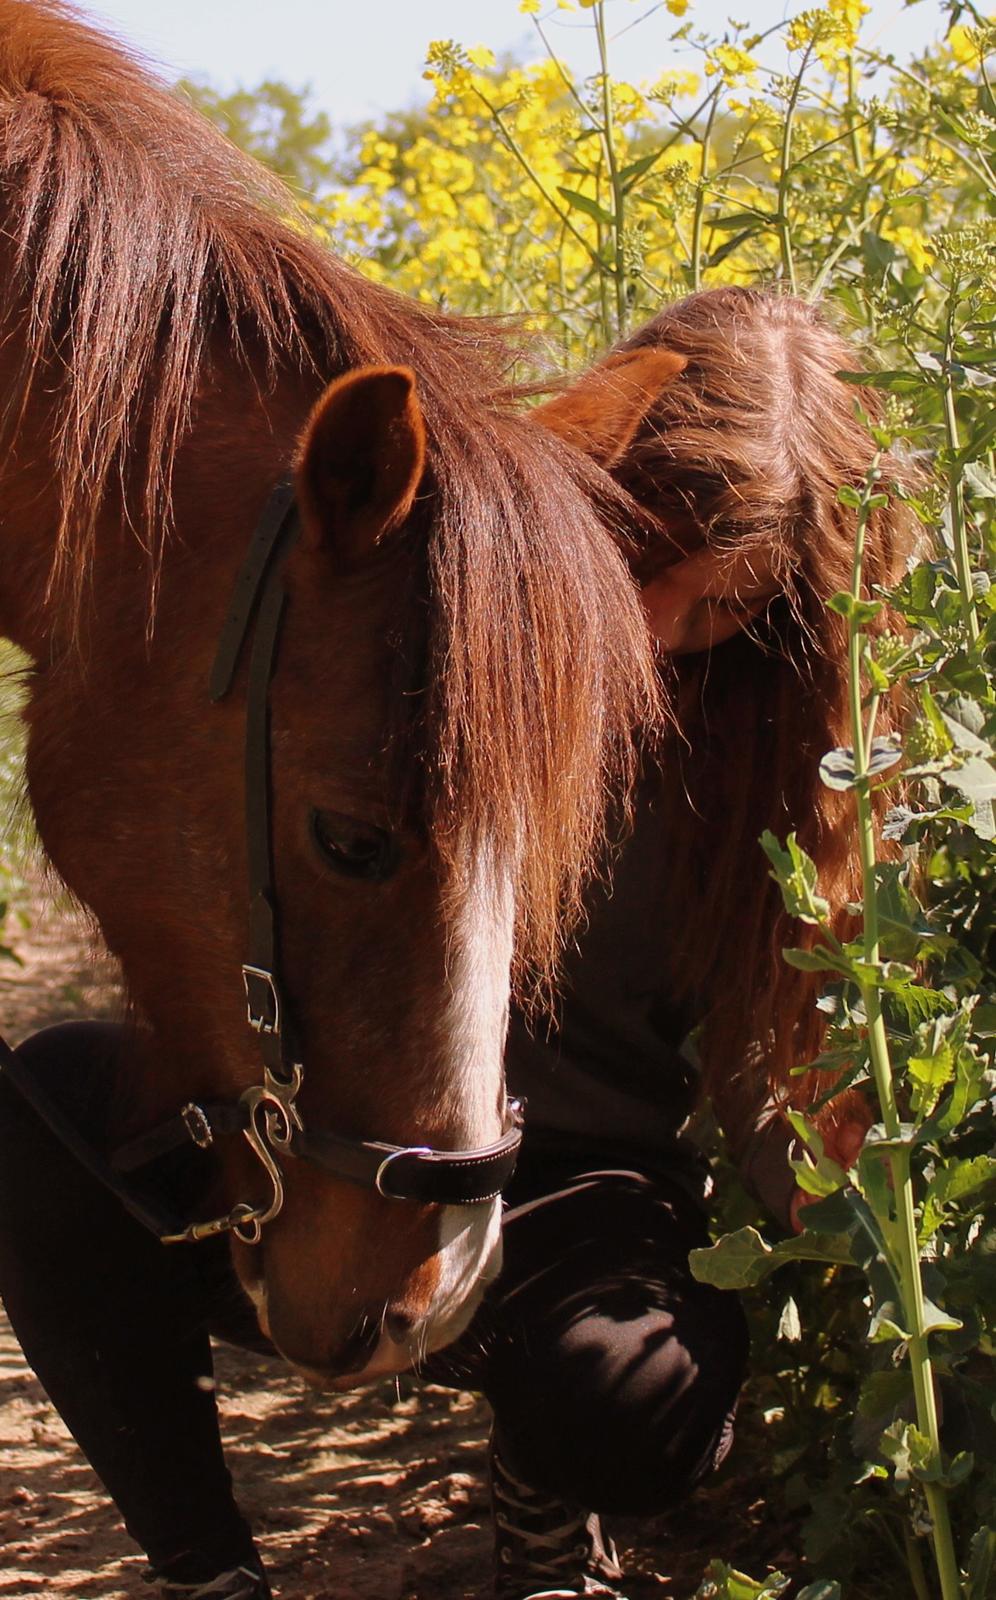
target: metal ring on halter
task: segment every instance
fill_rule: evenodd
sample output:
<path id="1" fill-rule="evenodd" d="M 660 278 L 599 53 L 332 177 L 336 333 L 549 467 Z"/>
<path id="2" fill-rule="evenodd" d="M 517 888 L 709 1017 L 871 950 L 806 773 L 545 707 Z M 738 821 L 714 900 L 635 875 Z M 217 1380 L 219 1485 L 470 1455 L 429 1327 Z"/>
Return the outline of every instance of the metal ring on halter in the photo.
<path id="1" fill-rule="evenodd" d="M 398 1200 L 404 1197 L 392 1193 L 383 1187 L 383 1177 L 393 1163 L 404 1157 L 413 1156 L 428 1156 L 433 1154 L 431 1147 L 408 1147 L 393 1151 L 381 1162 L 374 1176 L 373 1186 L 379 1194 L 385 1198 Z"/>
<path id="2" fill-rule="evenodd" d="M 190 1242 L 194 1243 L 232 1231 L 249 1244 L 258 1242 L 261 1230 L 261 1214 L 258 1209 L 244 1202 L 240 1202 L 227 1214 L 202 1222 L 192 1223 L 178 1233 L 160 1235 L 162 1243 L 167 1244 Z M 239 1230 L 250 1225 L 256 1230 L 254 1236 L 248 1237 Z"/>

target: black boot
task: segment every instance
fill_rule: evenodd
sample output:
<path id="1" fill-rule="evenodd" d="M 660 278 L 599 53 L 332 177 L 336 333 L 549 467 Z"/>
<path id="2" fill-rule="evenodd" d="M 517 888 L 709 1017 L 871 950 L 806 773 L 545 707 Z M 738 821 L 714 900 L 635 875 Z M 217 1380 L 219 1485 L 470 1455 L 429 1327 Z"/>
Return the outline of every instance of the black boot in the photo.
<path id="1" fill-rule="evenodd" d="M 493 1432 L 489 1456 L 491 1495 L 495 1542 L 495 1600 L 573 1600 L 579 1596 L 625 1598 L 613 1584 L 623 1576 L 612 1541 L 604 1537 L 598 1515 L 535 1489 L 513 1472 L 502 1455 L 500 1442 Z"/>
<path id="2" fill-rule="evenodd" d="M 157 1593 L 159 1600 L 272 1600 L 271 1590 L 259 1558 L 254 1554 L 238 1567 L 229 1569 L 208 1580 L 197 1582 L 182 1582 L 153 1571 L 146 1575 L 146 1582 L 158 1586 Z"/>

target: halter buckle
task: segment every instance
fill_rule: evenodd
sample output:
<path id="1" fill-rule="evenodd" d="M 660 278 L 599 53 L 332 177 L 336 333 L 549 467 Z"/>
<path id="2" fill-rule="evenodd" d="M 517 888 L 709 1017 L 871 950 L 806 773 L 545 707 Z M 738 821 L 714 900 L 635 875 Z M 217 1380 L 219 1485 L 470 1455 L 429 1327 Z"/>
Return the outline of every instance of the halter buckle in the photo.
<path id="1" fill-rule="evenodd" d="M 193 1143 L 201 1149 L 208 1149 L 213 1143 L 213 1130 L 209 1119 L 204 1109 L 193 1100 L 181 1107 L 180 1116 Z"/>
<path id="2" fill-rule="evenodd" d="M 407 1198 L 383 1187 L 383 1179 L 391 1165 L 402 1157 L 411 1156 L 429 1156 L 434 1153 L 430 1147 L 407 1147 L 397 1149 L 389 1153 L 379 1166 L 374 1177 L 374 1188 L 382 1197 L 394 1200 Z"/>
<path id="3" fill-rule="evenodd" d="M 279 993 L 273 974 L 267 969 L 243 963 L 242 972 L 247 1002 L 247 1019 L 250 1027 L 258 1033 L 268 1035 L 279 1035 L 281 1030 L 281 1013 Z"/>

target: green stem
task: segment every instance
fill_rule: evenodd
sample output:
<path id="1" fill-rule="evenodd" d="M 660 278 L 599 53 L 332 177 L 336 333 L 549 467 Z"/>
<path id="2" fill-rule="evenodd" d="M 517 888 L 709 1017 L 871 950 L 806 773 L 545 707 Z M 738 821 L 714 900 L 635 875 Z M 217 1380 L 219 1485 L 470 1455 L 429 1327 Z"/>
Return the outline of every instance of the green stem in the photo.
<path id="1" fill-rule="evenodd" d="M 570 365 L 571 345 L 569 324 L 565 317 L 560 317 L 561 355 L 561 366 L 564 373 L 568 372 Z M 564 251 L 563 247 L 564 231 L 562 226 L 557 253 L 558 286 L 560 294 L 560 304 L 564 305 L 568 297 L 564 268 Z"/>
<path id="2" fill-rule="evenodd" d="M 895 1241 L 905 1328 L 910 1332 L 908 1351 L 915 1398 L 918 1428 L 929 1441 L 929 1466 L 940 1468 L 942 1459 L 932 1365 L 930 1358 L 908 1146 L 891 1149 L 888 1157 L 896 1209 Z M 871 718 L 866 726 L 862 705 L 861 672 L 864 642 L 860 624 L 854 616 L 849 619 L 850 713 L 856 782 L 854 791 L 857 809 L 864 911 L 863 952 L 867 964 L 877 967 L 880 951 L 876 869 L 876 845 L 868 768 L 874 724 Z M 887 1139 L 900 1144 L 902 1132 L 879 984 L 871 980 L 860 985 L 866 1012 L 871 1065 Z M 945 1490 L 936 1483 L 923 1484 L 932 1523 L 932 1541 L 943 1600 L 959 1600 L 962 1593 Z M 862 576 L 866 533 L 880 458 L 876 455 L 867 479 L 858 516 L 852 573 L 852 593 L 856 601 L 862 597 Z"/>
<path id="3" fill-rule="evenodd" d="M 855 55 L 853 49 L 847 52 L 847 87 L 848 95 L 846 107 L 846 115 L 847 133 L 855 168 L 861 178 L 865 173 L 865 161 L 858 134 L 857 101 L 857 72 Z"/>
<path id="4" fill-rule="evenodd" d="M 917 1600 L 931 1600 L 930 1591 L 927 1580 L 920 1548 L 907 1521 L 903 1523 L 903 1535 L 906 1561 Z"/>
<path id="5" fill-rule="evenodd" d="M 699 178 L 696 194 L 691 246 L 692 288 L 695 293 L 701 289 L 702 269 L 702 237 L 704 217 L 707 172 L 711 148 L 711 137 L 717 110 L 720 91 L 718 85 L 710 100 L 706 126 L 702 137 Z"/>
<path id="6" fill-rule="evenodd" d="M 799 293 L 790 226 L 786 209 L 788 200 L 788 189 L 792 166 L 792 138 L 795 114 L 803 82 L 813 48 L 812 39 L 803 54 L 799 70 L 794 80 L 786 111 L 782 137 L 778 191 L 778 226 L 783 268 L 789 279 L 793 294 Z"/>
<path id="7" fill-rule="evenodd" d="M 599 220 L 596 225 L 598 244 L 598 264 L 596 268 L 598 276 L 598 288 L 603 344 L 608 346 L 612 341 L 612 321 L 610 312 L 608 286 L 608 276 L 604 264 L 604 244 L 603 223 Z M 595 182 L 600 186 L 600 172 Z"/>
<path id="8" fill-rule="evenodd" d="M 595 9 L 595 26 L 601 72 L 602 116 L 601 134 L 612 200 L 612 246 L 615 289 L 616 337 L 621 339 L 626 332 L 627 314 L 624 238 L 625 194 L 619 175 L 619 170 L 614 143 L 614 116 L 606 34 L 604 0 L 598 0 Z"/>
<path id="9" fill-rule="evenodd" d="M 558 74 L 568 94 L 577 107 L 583 121 L 590 122 L 592 129 L 597 130 L 598 125 L 589 108 L 578 94 L 572 78 L 550 44 L 546 34 L 539 20 L 534 14 L 530 19 L 541 40 L 548 57 Z"/>
<path id="10" fill-rule="evenodd" d="M 952 371 L 954 336 L 954 309 L 956 300 L 957 284 L 952 282 L 948 307 L 943 382 L 945 423 L 948 452 L 948 494 L 955 564 L 961 598 L 963 620 L 973 643 L 978 640 L 980 631 L 972 580 L 961 466 L 959 462 L 960 441 Z"/>
<path id="11" fill-rule="evenodd" d="M 474 83 L 474 92 L 485 107 L 505 141 L 510 152 L 518 162 L 543 199 L 566 229 L 594 263 L 599 264 L 598 252 L 593 250 L 589 242 L 574 224 L 567 213 L 553 198 L 506 123 L 501 112 Z"/>

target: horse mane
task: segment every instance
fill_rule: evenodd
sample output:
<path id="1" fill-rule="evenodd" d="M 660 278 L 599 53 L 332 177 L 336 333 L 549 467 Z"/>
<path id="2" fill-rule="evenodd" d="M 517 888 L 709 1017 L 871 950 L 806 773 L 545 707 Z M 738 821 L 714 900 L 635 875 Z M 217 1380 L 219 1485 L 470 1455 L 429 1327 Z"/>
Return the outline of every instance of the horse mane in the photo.
<path id="1" fill-rule="evenodd" d="M 432 661 L 430 826 L 436 846 L 456 868 L 474 842 L 487 838 L 518 890 L 518 971 L 548 978 L 600 845 L 607 793 L 631 777 L 633 728 L 654 714 L 656 690 L 639 604 L 626 585 L 604 523 L 626 524 L 625 498 L 594 465 L 505 406 L 506 384 L 516 353 L 499 325 L 445 315 L 366 280 L 320 245 L 280 185 L 106 37 L 57 0 L 0 0 L 0 242 L 12 251 L 14 274 L 0 336 L 24 354 L 16 381 L 0 400 L 0 450 L 9 447 L 38 391 L 53 410 L 51 462 L 59 509 L 48 595 L 80 600 L 92 562 L 98 517 L 110 491 L 120 491 L 133 529 L 148 551 L 150 604 L 169 537 L 173 470 L 220 336 L 257 387 L 295 370 L 314 390 L 349 366 L 404 362 L 416 370 L 437 509 L 429 544 Z"/>
<path id="2" fill-rule="evenodd" d="M 778 574 L 782 592 L 759 622 L 709 653 L 673 658 L 667 666 L 677 721 L 661 760 L 675 899 L 683 907 L 680 940 L 664 953 L 670 989 L 703 1023 L 700 1054 L 717 1103 L 756 1102 L 767 1073 L 776 1096 L 805 1104 L 816 1080 L 791 1075 L 822 1049 L 827 1017 L 815 1007 L 825 978 L 790 967 L 781 950 L 815 942 L 816 932 L 787 915 L 758 840 L 766 828 L 782 841 L 792 830 L 814 861 L 838 936 L 855 936 L 850 905 L 862 897 L 852 797 L 826 789 L 818 775 L 819 760 L 830 748 L 850 744 L 847 623 L 825 603 L 851 584 L 855 515 L 837 500 L 841 484 L 861 490 L 876 449 L 856 406 L 874 421 L 882 409 L 875 390 L 848 386 L 836 374 L 858 365 L 858 354 L 818 307 L 782 292 L 730 287 L 701 292 L 664 309 L 622 347 L 659 346 L 687 357 L 682 375 L 664 389 L 615 474 L 658 523 L 635 566 L 642 579 L 696 547 L 760 549 Z M 865 583 L 868 595 L 897 583 L 918 540 L 918 523 L 899 493 L 872 513 L 866 534 Z M 886 455 L 879 466 L 884 486 L 914 488 L 921 474 L 911 463 Z M 902 706 L 896 694 L 883 699 L 878 732 L 898 727 Z M 886 607 L 869 627 L 874 634 L 899 623 Z"/>

